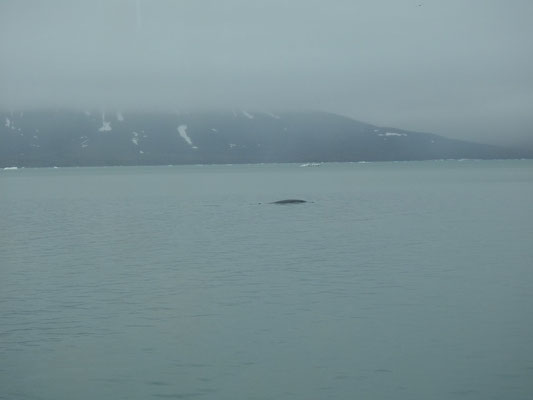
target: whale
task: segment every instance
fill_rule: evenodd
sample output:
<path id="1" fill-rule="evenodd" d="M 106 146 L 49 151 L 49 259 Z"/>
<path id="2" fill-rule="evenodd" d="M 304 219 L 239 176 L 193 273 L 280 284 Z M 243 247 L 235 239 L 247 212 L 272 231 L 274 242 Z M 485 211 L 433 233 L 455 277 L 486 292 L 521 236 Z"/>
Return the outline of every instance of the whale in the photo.
<path id="1" fill-rule="evenodd" d="M 283 199 L 285 200 L 280 200 L 269 203 L 272 204 L 285 205 L 292 204 L 298 204 L 307 203 L 307 201 L 306 200 L 296 199 Z"/>

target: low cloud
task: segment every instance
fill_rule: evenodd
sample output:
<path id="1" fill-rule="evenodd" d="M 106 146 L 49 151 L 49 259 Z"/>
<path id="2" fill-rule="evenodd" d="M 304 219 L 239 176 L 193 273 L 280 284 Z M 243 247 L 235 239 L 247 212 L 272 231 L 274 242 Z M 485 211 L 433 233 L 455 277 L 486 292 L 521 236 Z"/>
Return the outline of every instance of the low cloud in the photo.
<path id="1" fill-rule="evenodd" d="M 510 5 L 503 1 L 379 1 L 357 2 L 340 0 L 330 3 L 313 0 L 253 2 L 241 0 L 160 1 L 134 0 L 22 2 L 7 0 L 0 3 L 0 108 L 16 109 L 30 107 L 127 108 L 159 110 L 236 107 L 261 109 L 310 108 L 334 112 L 372 123 L 433 132 L 452 137 L 498 143 L 533 143 L 533 119 L 530 108 L 533 103 L 533 54 L 530 43 L 533 32 L 528 16 L 533 13 L 533 2 L 517 0 Z"/>

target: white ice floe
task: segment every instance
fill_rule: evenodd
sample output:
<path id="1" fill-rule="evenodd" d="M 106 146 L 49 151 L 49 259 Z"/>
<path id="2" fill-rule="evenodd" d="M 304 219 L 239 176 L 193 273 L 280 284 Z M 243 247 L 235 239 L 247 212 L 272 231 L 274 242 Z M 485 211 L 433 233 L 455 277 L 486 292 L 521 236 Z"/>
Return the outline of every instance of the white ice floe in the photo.
<path id="1" fill-rule="evenodd" d="M 218 133 L 218 130 L 214 128 L 209 129 L 213 132 Z"/>
<path id="2" fill-rule="evenodd" d="M 188 136 L 187 131 L 187 125 L 183 124 L 179 126 L 178 125 L 177 131 L 178 129 L 179 134 L 193 149 L 197 149 L 198 147 L 194 145 L 190 137 Z"/>
<path id="3" fill-rule="evenodd" d="M 11 123 L 10 119 L 6 117 L 5 120 L 5 125 L 8 129 L 9 128 L 11 127 Z"/>
<path id="4" fill-rule="evenodd" d="M 18 167 L 14 166 L 12 167 L 4 167 L 3 169 L 4 171 L 13 170 L 18 170 Z"/>
<path id="5" fill-rule="evenodd" d="M 241 111 L 243 115 L 249 119 L 254 119 L 254 115 L 251 114 L 244 110 Z"/>
<path id="6" fill-rule="evenodd" d="M 299 166 L 301 167 L 316 167 L 321 166 L 322 163 L 312 162 L 310 163 L 306 163 Z"/>
<path id="7" fill-rule="evenodd" d="M 394 136 L 407 136 L 407 134 L 403 133 L 389 132 L 385 132 L 387 133 L 381 133 L 377 135 L 380 136 L 389 136 L 387 137 Z"/>
<path id="8" fill-rule="evenodd" d="M 139 154 L 144 154 L 144 151 L 140 150 L 139 149 Z"/>
<path id="9" fill-rule="evenodd" d="M 230 148 L 233 148 L 237 146 L 236 144 L 231 143 L 229 144 Z"/>
<path id="10" fill-rule="evenodd" d="M 132 134 L 133 136 L 131 140 L 134 145 L 138 146 L 139 139 L 137 138 L 139 138 L 139 134 L 136 132 L 132 132 Z"/>
<path id="11" fill-rule="evenodd" d="M 125 120 L 124 119 L 123 114 L 119 111 L 120 112 L 116 112 L 116 116 L 117 120 L 121 122 Z"/>

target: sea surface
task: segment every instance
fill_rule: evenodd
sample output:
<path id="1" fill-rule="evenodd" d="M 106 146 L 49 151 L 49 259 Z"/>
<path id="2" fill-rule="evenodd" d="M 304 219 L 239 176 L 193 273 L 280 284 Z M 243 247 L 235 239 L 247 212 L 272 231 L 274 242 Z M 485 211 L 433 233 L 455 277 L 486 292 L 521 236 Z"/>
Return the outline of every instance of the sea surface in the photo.
<path id="1" fill-rule="evenodd" d="M 482 399 L 529 400 L 533 398 L 533 161 L 450 161 L 332 164 L 303 168 L 296 164 L 32 169 L 0 170 L 0 399 L 70 400 L 167 399 L 322 399 L 417 400 Z M 287 198 L 307 199 L 306 204 L 276 205 L 268 203 Z"/>

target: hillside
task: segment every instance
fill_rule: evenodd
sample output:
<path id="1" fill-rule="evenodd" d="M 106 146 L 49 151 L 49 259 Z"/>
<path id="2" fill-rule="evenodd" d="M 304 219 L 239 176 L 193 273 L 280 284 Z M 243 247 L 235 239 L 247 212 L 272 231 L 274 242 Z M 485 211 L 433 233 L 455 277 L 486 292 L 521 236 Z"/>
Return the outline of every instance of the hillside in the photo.
<path id="1" fill-rule="evenodd" d="M 329 113 L 317 112 L 293 112 L 273 113 L 244 111 L 181 113 L 161 113 L 54 111 L 0 112 L 0 167 L 10 167 L 133 165 L 235 163 L 378 161 L 476 158 L 481 159 L 525 157 L 516 151 L 494 146 L 449 139 L 437 135 L 376 126 Z"/>

